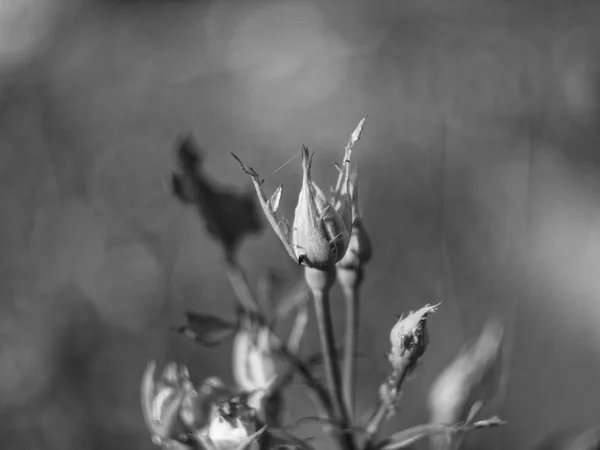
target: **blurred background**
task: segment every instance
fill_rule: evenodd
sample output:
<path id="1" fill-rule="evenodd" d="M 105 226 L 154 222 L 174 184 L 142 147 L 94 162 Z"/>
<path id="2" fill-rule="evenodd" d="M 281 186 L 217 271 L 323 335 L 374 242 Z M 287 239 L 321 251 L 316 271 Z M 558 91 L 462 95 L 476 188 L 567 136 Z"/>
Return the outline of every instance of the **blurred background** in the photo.
<path id="1" fill-rule="evenodd" d="M 375 251 L 364 287 L 362 350 L 359 404 L 367 412 L 387 368 L 388 332 L 397 314 L 437 301 L 445 302 L 430 322 L 431 344 L 404 397 L 403 411 L 388 425 L 388 431 L 427 421 L 426 395 L 432 382 L 465 341 L 478 333 L 487 316 L 500 315 L 510 328 L 510 375 L 504 397 L 487 412 L 500 414 L 510 422 L 505 428 L 472 434 L 471 442 L 485 448 L 527 449 L 556 428 L 592 425 L 600 413 L 600 176 L 600 6 L 594 0 L 370 0 L 273 1 L 195 0 L 0 0 L 0 416 L 0 440 L 4 449 L 148 449 L 152 446 L 139 409 L 139 380 L 148 359 L 186 363 L 198 379 L 215 374 L 230 380 L 230 344 L 214 350 L 201 349 L 169 331 L 187 307 L 232 317 L 233 293 L 222 268 L 220 249 L 206 234 L 194 211 L 171 198 L 163 179 L 174 165 L 173 146 L 178 133 L 192 132 L 205 149 L 205 168 L 215 182 L 242 190 L 250 184 L 228 152 L 234 151 L 266 177 L 268 190 L 285 180 L 283 208 L 292 214 L 300 178 L 298 160 L 273 173 L 305 144 L 315 152 L 315 179 L 325 188 L 336 172 L 332 167 L 361 116 L 369 112 L 366 130 L 354 154 L 361 167 L 361 204 Z M 253 282 L 270 267 L 295 268 L 270 230 L 245 242 L 241 255 Z M 293 417 L 313 414 L 302 390 L 290 390 Z M 336 290 L 337 323 L 342 323 L 342 298 Z M 310 332 L 307 349 L 317 345 Z"/>

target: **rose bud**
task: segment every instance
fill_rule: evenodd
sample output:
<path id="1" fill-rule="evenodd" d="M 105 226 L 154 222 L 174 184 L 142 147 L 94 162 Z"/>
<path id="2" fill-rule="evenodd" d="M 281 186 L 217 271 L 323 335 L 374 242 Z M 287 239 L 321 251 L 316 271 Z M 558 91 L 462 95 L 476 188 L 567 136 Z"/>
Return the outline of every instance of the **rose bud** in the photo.
<path id="1" fill-rule="evenodd" d="M 234 158 L 240 163 L 244 172 L 251 177 L 260 202 L 266 217 L 290 256 L 300 264 L 315 269 L 328 271 L 333 268 L 335 264 L 343 258 L 349 245 L 352 226 L 352 207 L 348 190 L 350 156 L 352 147 L 359 138 L 366 118 L 363 118 L 353 133 L 347 146 L 342 173 L 331 199 L 327 200 L 320 188 L 313 182 L 310 175 L 311 161 L 307 148 L 303 146 L 302 152 L 303 181 L 297 205 L 292 229 L 286 219 L 277 215 L 282 189 L 280 185 L 271 197 L 267 197 L 262 187 L 264 180 L 252 167 L 246 165 L 233 153 Z"/>
<path id="2" fill-rule="evenodd" d="M 152 360 L 148 365 L 143 375 L 141 388 L 142 410 L 145 421 L 152 436 L 152 441 L 157 445 L 168 446 L 178 441 L 185 442 L 185 436 L 206 425 L 211 410 L 207 407 L 212 399 L 222 397 L 226 388 L 221 385 L 217 386 L 214 382 L 204 385 L 198 390 L 190 379 L 187 368 L 171 363 L 166 366 L 159 381 L 155 383 L 154 377 L 156 366 Z"/>
<path id="3" fill-rule="evenodd" d="M 259 415 L 264 418 L 264 401 L 268 400 L 269 396 L 276 394 L 275 390 L 279 390 L 292 380 L 289 364 L 278 351 L 269 327 L 261 324 L 249 317 L 245 317 L 241 323 L 240 329 L 236 335 L 233 346 L 233 377 L 239 387 L 245 392 L 250 393 L 248 400 L 249 405 L 258 411 Z"/>
<path id="4" fill-rule="evenodd" d="M 427 305 L 415 312 L 410 312 L 407 317 L 401 317 L 394 326 L 390 333 L 391 352 L 388 356 L 388 359 L 395 370 L 412 370 L 421 356 L 423 355 L 428 344 L 428 334 L 426 321 L 429 313 L 436 311 L 439 305 L 431 306 Z"/>
<path id="5" fill-rule="evenodd" d="M 250 450 L 258 450 L 258 444 L 257 439 L 261 433 L 258 431 L 258 422 L 255 410 L 247 404 L 244 397 L 236 397 L 217 404 L 213 405 L 211 412 L 210 420 L 207 428 L 199 433 L 197 437 L 208 450 L 237 450 L 241 449 Z"/>
<path id="6" fill-rule="evenodd" d="M 304 261 L 309 267 L 324 270 L 332 267 L 343 258 L 349 245 L 351 225 L 351 214 L 343 218 L 327 199 L 321 190 L 312 180 L 310 175 L 311 159 L 307 148 L 303 146 L 302 153 L 303 177 L 302 187 L 299 196 L 294 219 L 292 238 L 292 244 L 298 261 Z"/>

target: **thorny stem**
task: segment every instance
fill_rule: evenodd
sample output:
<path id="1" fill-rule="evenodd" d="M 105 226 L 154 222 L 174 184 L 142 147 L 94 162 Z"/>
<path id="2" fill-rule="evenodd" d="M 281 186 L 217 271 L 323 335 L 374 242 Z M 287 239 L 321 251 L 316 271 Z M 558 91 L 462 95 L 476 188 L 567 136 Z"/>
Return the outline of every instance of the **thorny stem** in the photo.
<path id="1" fill-rule="evenodd" d="M 389 415 L 390 409 L 394 407 L 393 398 L 387 398 L 383 395 L 379 402 L 376 412 L 373 414 L 365 428 L 368 438 L 364 449 L 370 449 L 382 426 L 384 421 Z M 401 366 L 397 368 L 387 382 L 395 398 L 400 394 L 402 386 L 411 368 L 414 365 L 410 358 L 401 358 Z"/>
<path id="2" fill-rule="evenodd" d="M 336 420 L 341 430 L 337 430 L 337 437 L 341 448 L 347 450 L 353 450 L 355 446 L 353 436 L 347 431 L 350 427 L 350 421 L 343 395 L 340 368 L 338 362 L 332 316 L 329 299 L 329 293 L 332 283 L 331 278 L 321 286 L 313 281 L 312 276 L 333 277 L 335 280 L 335 271 L 326 274 L 308 267 L 305 270 L 306 278 L 313 295 L 318 325 L 321 349 L 324 357 L 325 375 L 329 392 L 332 398 Z"/>
<path id="3" fill-rule="evenodd" d="M 359 287 L 362 279 L 362 270 L 356 270 L 340 269 L 345 271 L 343 275 L 355 276 L 355 283 L 342 290 L 346 301 L 346 323 L 344 345 L 343 374 L 343 379 L 344 395 L 348 412 L 351 418 L 354 416 L 355 398 L 356 360 L 356 356 L 360 322 L 360 318 L 359 314 L 360 310 Z"/>

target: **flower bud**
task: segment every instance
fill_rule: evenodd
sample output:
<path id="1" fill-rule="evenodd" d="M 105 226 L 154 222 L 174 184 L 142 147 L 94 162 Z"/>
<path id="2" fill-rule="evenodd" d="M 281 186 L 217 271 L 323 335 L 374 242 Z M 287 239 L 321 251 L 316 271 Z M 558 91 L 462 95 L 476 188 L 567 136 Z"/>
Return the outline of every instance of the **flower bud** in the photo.
<path id="1" fill-rule="evenodd" d="M 282 387 L 284 378 L 291 381 L 289 366 L 283 358 L 276 350 L 270 329 L 266 326 L 258 323 L 247 316 L 243 321 L 234 341 L 233 348 L 233 376 L 237 384 L 243 391 L 251 393 L 248 400 L 249 405 L 254 408 L 262 415 L 263 411 L 262 403 L 266 396 L 272 395 L 274 387 Z"/>
<path id="2" fill-rule="evenodd" d="M 476 414 L 486 403 L 490 401 L 497 391 L 501 380 L 501 353 L 503 334 L 503 326 L 498 322 L 494 320 L 486 323 L 481 334 L 476 342 L 469 348 L 463 349 L 452 363 L 440 374 L 430 390 L 429 401 L 432 422 L 437 423 L 451 424 L 474 419 Z"/>
<path id="3" fill-rule="evenodd" d="M 258 424 L 255 412 L 245 401 L 239 398 L 234 398 L 218 404 L 213 405 L 210 420 L 204 441 L 209 450 L 236 450 L 243 446 L 247 443 L 249 438 L 257 432 Z M 249 447 L 252 450 L 258 450 L 258 444 L 255 440 Z"/>
<path id="4" fill-rule="evenodd" d="M 349 245 L 351 224 L 347 214 L 346 221 L 342 218 L 325 196 L 319 187 L 312 181 L 310 176 L 311 158 L 305 146 L 302 150 L 303 166 L 303 179 L 294 218 L 292 240 L 292 245 L 299 262 L 304 262 L 310 267 L 324 270 L 331 267 L 343 258 Z"/>
<path id="5" fill-rule="evenodd" d="M 290 237 L 290 225 L 284 217 L 277 215 L 283 187 L 279 186 L 271 196 L 267 196 L 262 187 L 264 180 L 255 169 L 243 163 L 239 157 L 232 153 L 244 172 L 251 177 L 262 208 L 266 218 L 284 246 L 288 254 L 300 264 L 316 269 L 325 270 L 332 267 L 343 258 L 349 245 L 352 222 L 352 212 L 347 187 L 349 176 L 349 167 L 352 149 L 356 142 L 360 139 L 366 118 L 365 115 L 353 132 L 345 149 L 344 161 L 332 199 L 328 201 L 322 191 L 311 179 L 310 174 L 311 158 L 306 147 L 302 147 L 303 180 Z"/>
<path id="6" fill-rule="evenodd" d="M 391 351 L 388 358 L 394 369 L 395 370 L 412 370 L 421 356 L 423 355 L 428 344 L 428 334 L 426 322 L 429 313 L 436 311 L 439 305 L 431 306 L 427 305 L 415 312 L 410 312 L 407 317 L 401 317 L 391 330 L 390 335 Z"/>
<path id="7" fill-rule="evenodd" d="M 216 387 L 208 388 L 206 382 L 199 391 L 190 379 L 188 369 L 184 366 L 178 366 L 174 363 L 167 364 L 159 381 L 155 383 L 154 377 L 156 366 L 152 360 L 148 365 L 143 375 L 141 391 L 142 401 L 142 411 L 147 425 L 152 435 L 152 441 L 157 445 L 168 446 L 177 441 L 185 441 L 185 436 L 206 425 L 208 421 L 210 401 L 223 395 L 224 387 Z"/>

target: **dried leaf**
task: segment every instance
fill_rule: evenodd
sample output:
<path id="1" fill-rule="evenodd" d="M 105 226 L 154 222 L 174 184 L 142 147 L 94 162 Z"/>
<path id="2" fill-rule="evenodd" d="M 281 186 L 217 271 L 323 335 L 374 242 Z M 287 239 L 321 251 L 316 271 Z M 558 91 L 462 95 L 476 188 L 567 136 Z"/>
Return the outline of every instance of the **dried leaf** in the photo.
<path id="1" fill-rule="evenodd" d="M 253 197 L 247 193 L 237 193 L 219 188 L 207 178 L 202 169 L 202 157 L 200 148 L 190 135 L 179 139 L 177 146 L 178 171 L 174 172 L 171 177 L 171 191 L 183 204 L 196 204 L 200 215 L 204 218 L 208 233 L 222 244 L 228 258 L 232 259 L 239 243 L 245 235 L 259 232 L 262 227 Z"/>
<path id="2" fill-rule="evenodd" d="M 230 322 L 215 316 L 186 311 L 187 320 L 187 324 L 183 326 L 173 328 L 173 330 L 193 340 L 201 345 L 208 347 L 216 346 L 226 339 L 234 335 L 238 328 L 238 324 Z"/>
<path id="3" fill-rule="evenodd" d="M 283 185 L 279 185 L 268 201 L 268 205 L 272 212 L 275 213 L 278 211 L 279 206 L 281 198 L 283 187 Z"/>
<path id="4" fill-rule="evenodd" d="M 255 169 L 250 166 L 245 165 L 238 156 L 233 153 L 231 154 L 241 166 L 244 173 L 251 177 L 257 195 L 265 216 L 292 259 L 296 260 L 297 258 L 290 242 L 289 224 L 283 219 L 277 217 L 269 204 L 269 200 L 263 190 L 261 185 L 265 182 L 256 171 Z"/>
<path id="5" fill-rule="evenodd" d="M 347 145 L 347 147 L 353 147 L 355 143 L 359 141 L 362 136 L 362 134 L 365 122 L 368 116 L 369 115 L 365 115 L 360 121 L 355 129 L 352 133 L 349 141 Z"/>

